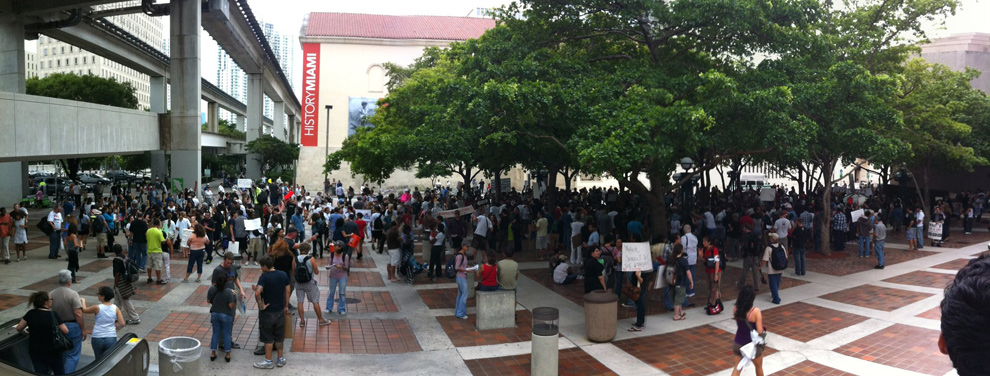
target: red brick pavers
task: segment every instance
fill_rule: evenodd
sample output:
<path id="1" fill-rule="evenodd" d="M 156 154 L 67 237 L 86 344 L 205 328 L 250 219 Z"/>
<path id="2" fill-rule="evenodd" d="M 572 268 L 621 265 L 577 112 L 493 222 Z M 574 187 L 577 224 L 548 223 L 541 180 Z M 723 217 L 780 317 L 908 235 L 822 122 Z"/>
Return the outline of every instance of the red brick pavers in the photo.
<path id="1" fill-rule="evenodd" d="M 926 271 L 914 271 L 883 280 L 885 282 L 909 285 L 942 289 L 946 288 L 951 283 L 955 276 L 952 274 L 938 273 Z"/>
<path id="2" fill-rule="evenodd" d="M 101 260 L 95 260 L 84 265 L 80 267 L 79 271 L 86 272 L 99 272 L 111 267 L 112 267 L 112 260 L 105 259 Z"/>
<path id="3" fill-rule="evenodd" d="M 936 307 L 915 316 L 918 317 L 925 318 L 933 320 L 941 320 L 941 309 L 940 307 Z"/>
<path id="4" fill-rule="evenodd" d="M 135 294 L 130 300 L 135 300 L 153 302 L 157 302 L 167 294 L 173 290 L 179 287 L 180 283 L 174 278 L 173 282 L 165 285 L 159 285 L 154 282 L 154 278 L 152 283 L 146 283 L 146 275 L 142 275 L 141 279 L 133 284 L 135 288 Z M 111 278 L 91 286 L 79 292 L 80 295 L 91 296 L 97 296 L 98 289 L 102 286 L 113 286 L 113 279 Z"/>
<path id="5" fill-rule="evenodd" d="M 452 309 L 456 308 L 456 304 L 457 288 L 447 288 L 445 289 L 429 289 L 417 290 L 420 296 L 429 309 Z M 470 297 L 467 301 L 467 306 L 470 307 L 474 305 L 474 299 Z"/>
<path id="6" fill-rule="evenodd" d="M 868 285 L 863 285 L 821 296 L 821 298 L 847 304 L 889 312 L 932 296 L 932 294 Z"/>
<path id="7" fill-rule="evenodd" d="M 771 308 L 763 311 L 764 325 L 775 334 L 803 342 L 807 342 L 817 338 L 865 321 L 866 317 L 800 302 Z"/>
<path id="8" fill-rule="evenodd" d="M 360 271 L 352 270 L 347 278 L 347 284 L 348 288 L 353 287 L 385 287 L 385 284 L 380 273 L 376 271 Z M 317 277 L 319 286 L 328 286 L 329 278 L 329 274 L 324 268 Z"/>
<path id="9" fill-rule="evenodd" d="M 195 291 L 184 301 L 183 305 L 188 306 L 192 306 L 209 307 L 210 305 L 207 300 L 207 297 L 210 286 L 202 285 L 197 287 Z M 250 289 L 245 289 L 245 293 L 250 294 L 245 300 L 247 310 L 257 310 L 257 304 L 256 300 L 252 294 L 254 292 Z M 290 302 L 295 303 L 294 293 L 290 298 Z"/>
<path id="10" fill-rule="evenodd" d="M 856 376 L 812 361 L 807 360 L 789 367 L 783 370 L 776 372 L 770 375 L 777 376 Z"/>
<path id="11" fill-rule="evenodd" d="M 34 291 L 49 291 L 53 290 L 58 287 L 58 276 L 54 276 L 26 286 L 22 287 L 23 290 Z M 85 277 L 77 274 L 77 281 L 82 281 Z"/>
<path id="12" fill-rule="evenodd" d="M 150 341 L 160 341 L 169 337 L 182 336 L 197 338 L 201 341 L 204 348 L 208 349 L 212 334 L 212 325 L 209 313 L 194 313 L 172 312 L 147 335 L 146 339 Z M 243 349 L 254 349 L 258 343 L 258 325 L 256 316 L 246 316 L 238 315 L 234 322 L 232 333 L 232 340 L 240 344 Z"/>
<path id="13" fill-rule="evenodd" d="M 532 316 L 530 311 L 516 311 L 516 327 L 511 328 L 484 330 L 478 330 L 476 326 L 476 315 L 470 313 L 468 319 L 459 319 L 454 316 L 441 316 L 435 317 L 455 347 L 477 346 L 530 341 L 532 331 Z"/>
<path id="14" fill-rule="evenodd" d="M 95 319 L 94 315 L 85 314 L 86 318 L 85 319 L 86 329 L 91 333 L 93 328 Z M 135 307 L 135 310 L 139 315 L 144 314 L 148 307 Z M 86 303 L 88 307 L 89 306 L 97 304 L 100 304 L 98 300 L 92 301 L 88 299 Z M 126 326 L 123 328 L 118 330 L 119 333 L 130 332 Z M 124 310 L 121 310 L 122 315 Z"/>
<path id="15" fill-rule="evenodd" d="M 18 305 L 29 302 L 29 297 L 25 296 L 9 294 L 0 294 L 0 310 L 4 310 L 9 309 Z M 45 291 L 49 291 L 53 289 L 43 290 Z"/>
<path id="16" fill-rule="evenodd" d="M 844 276 L 873 269 L 877 262 L 875 255 L 868 258 L 858 258 L 858 247 L 848 243 L 845 251 L 833 251 L 831 255 L 827 256 L 814 252 L 806 252 L 807 271 L 838 276 Z M 885 252 L 885 267 L 903 262 L 937 254 L 935 252 L 921 251 L 908 251 L 891 248 L 887 248 Z"/>
<path id="17" fill-rule="evenodd" d="M 346 291 L 347 299 L 357 299 L 361 302 L 354 303 L 347 301 L 347 313 L 373 313 L 396 312 L 400 311 L 389 292 L 369 291 Z M 321 297 L 321 308 L 325 310 L 328 307 L 322 307 L 326 302 L 326 293 L 324 292 Z"/>
<path id="18" fill-rule="evenodd" d="M 972 259 L 964 258 L 966 259 L 959 259 L 933 266 L 932 268 L 940 269 L 951 270 L 957 271 L 968 264 Z"/>
<path id="19" fill-rule="evenodd" d="M 392 354 L 422 351 L 421 347 L 406 320 L 347 320 L 334 320 L 331 325 L 321 327 L 316 324 L 316 320 L 308 320 L 305 328 L 299 328 L 298 321 L 294 321 L 296 326 L 291 351 L 295 352 L 318 353 L 377 354 Z"/>
<path id="20" fill-rule="evenodd" d="M 735 357 L 732 353 L 733 334 L 709 325 L 664 334 L 635 338 L 613 342 L 614 345 L 638 359 L 671 375 L 706 375 L 730 368 L 735 365 Z M 771 355 L 776 351 L 768 346 L 764 351 L 763 356 Z"/>
<path id="21" fill-rule="evenodd" d="M 513 356 L 468 360 L 464 361 L 473 375 L 482 376 L 531 375 L 531 354 Z M 558 375 L 585 375 L 589 376 L 596 375 L 617 375 L 594 358 L 579 348 L 561 349 L 558 354 Z"/>
<path id="22" fill-rule="evenodd" d="M 950 359 L 939 351 L 937 343 L 940 331 L 920 328 L 901 324 L 894 325 L 836 349 L 835 351 L 841 354 L 906 370 L 932 375 L 942 375 L 953 369 Z"/>

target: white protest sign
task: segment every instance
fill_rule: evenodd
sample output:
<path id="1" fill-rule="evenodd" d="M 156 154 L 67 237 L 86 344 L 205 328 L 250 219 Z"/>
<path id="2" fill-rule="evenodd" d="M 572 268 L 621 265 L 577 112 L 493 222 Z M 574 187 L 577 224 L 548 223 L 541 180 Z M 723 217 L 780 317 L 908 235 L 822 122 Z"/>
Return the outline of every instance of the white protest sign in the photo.
<path id="1" fill-rule="evenodd" d="M 851 216 L 852 222 L 855 223 L 859 220 L 858 219 L 864 215 L 864 209 L 860 209 L 858 210 L 850 212 Z"/>
<path id="2" fill-rule="evenodd" d="M 940 222 L 930 222 L 928 226 L 929 226 L 928 231 L 928 236 L 931 240 L 938 241 L 943 241 L 942 237 L 943 227 L 944 223 Z"/>
<path id="3" fill-rule="evenodd" d="M 641 242 L 637 243 L 622 243 L 622 272 L 645 271 L 652 271 L 653 266 L 651 258 L 650 246 L 648 242 Z"/>
<path id="4" fill-rule="evenodd" d="M 246 189 L 251 188 L 252 184 L 252 183 L 251 179 L 237 179 L 237 184 L 238 188 Z"/>
<path id="5" fill-rule="evenodd" d="M 455 217 L 455 211 L 459 211 L 461 216 L 468 216 L 473 215 L 475 211 L 472 206 L 465 206 L 467 207 L 462 207 L 452 210 L 447 210 L 439 212 L 439 216 L 443 218 L 451 218 Z"/>
<path id="6" fill-rule="evenodd" d="M 193 229 L 184 229 L 180 235 L 180 248 L 184 248 L 188 247 L 188 240 L 191 236 L 193 233 Z"/>
<path id="7" fill-rule="evenodd" d="M 245 230 L 247 231 L 251 231 L 258 230 L 262 229 L 262 222 L 260 218 L 255 218 L 257 219 L 246 220 L 244 221 L 245 225 Z"/>
<path id="8" fill-rule="evenodd" d="M 776 191 L 772 188 L 762 188 L 760 194 L 760 200 L 766 202 L 771 202 L 775 200 L 776 195 Z"/>
<path id="9" fill-rule="evenodd" d="M 371 215 L 371 210 L 361 209 L 355 209 L 356 215 L 355 213 L 355 221 L 357 218 L 357 214 L 362 214 L 364 220 L 370 219 Z"/>

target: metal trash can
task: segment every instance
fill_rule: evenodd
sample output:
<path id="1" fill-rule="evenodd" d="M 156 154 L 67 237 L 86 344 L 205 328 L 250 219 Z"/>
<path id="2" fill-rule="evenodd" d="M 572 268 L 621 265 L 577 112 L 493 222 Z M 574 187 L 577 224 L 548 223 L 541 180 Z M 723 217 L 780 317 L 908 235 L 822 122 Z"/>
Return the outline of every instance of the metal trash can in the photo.
<path id="1" fill-rule="evenodd" d="M 159 342 L 158 347 L 159 355 L 158 359 L 159 371 L 159 375 L 163 376 L 168 375 L 202 375 L 202 369 L 201 358 L 202 348 L 201 343 L 198 339 L 190 337 L 170 337 Z"/>
<path id="2" fill-rule="evenodd" d="M 586 334 L 590 341 L 599 342 L 609 342 L 617 335 L 617 306 L 618 296 L 614 293 L 603 291 L 594 291 L 584 295 L 585 322 Z"/>
<path id="3" fill-rule="evenodd" d="M 554 376 L 558 375 L 559 354 L 558 340 L 559 326 L 559 310 L 551 307 L 540 307 L 534 309 L 532 313 L 532 331 L 531 352 L 532 356 L 531 367 L 531 375 L 536 376 Z"/>

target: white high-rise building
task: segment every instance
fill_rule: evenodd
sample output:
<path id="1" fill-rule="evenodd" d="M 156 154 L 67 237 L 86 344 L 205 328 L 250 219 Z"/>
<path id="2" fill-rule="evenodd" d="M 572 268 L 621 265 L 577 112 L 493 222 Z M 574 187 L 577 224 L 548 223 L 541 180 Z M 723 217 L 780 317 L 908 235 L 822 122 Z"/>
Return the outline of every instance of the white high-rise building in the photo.
<path id="1" fill-rule="evenodd" d="M 217 77 L 216 84 L 219 88 L 240 101 L 246 103 L 247 93 L 247 78 L 243 71 L 223 49 L 218 49 Z M 294 46 L 293 41 L 297 38 L 296 34 L 283 32 L 276 29 L 275 25 L 260 20 L 261 27 L 286 77 L 290 79 L 290 85 L 295 85 L 291 81 L 294 65 Z M 272 118 L 274 113 L 273 102 L 265 96 L 263 116 Z M 232 123 L 236 123 L 236 115 L 222 110 L 220 117 L 226 119 Z M 266 127 L 265 133 L 271 134 L 272 130 Z M 243 126 L 238 124 L 239 129 Z"/>
<path id="2" fill-rule="evenodd" d="M 25 54 L 25 64 L 26 72 L 25 79 L 34 77 L 38 77 L 38 66 L 39 64 L 36 58 L 36 54 L 34 52 L 26 51 Z"/>
<path id="3" fill-rule="evenodd" d="M 36 76 L 43 78 L 56 73 L 70 73 L 80 75 L 91 74 L 106 78 L 112 78 L 120 82 L 128 82 L 134 87 L 140 109 L 150 108 L 150 84 L 149 77 L 125 66 L 74 46 L 42 34 L 38 39 L 36 52 L 37 64 Z M 150 46 L 161 47 L 163 28 L 161 19 L 140 13 L 107 17 L 110 22 L 132 34 Z M 132 0 L 111 4 L 96 6 L 96 10 L 102 10 L 136 6 L 140 5 L 142 1 Z"/>

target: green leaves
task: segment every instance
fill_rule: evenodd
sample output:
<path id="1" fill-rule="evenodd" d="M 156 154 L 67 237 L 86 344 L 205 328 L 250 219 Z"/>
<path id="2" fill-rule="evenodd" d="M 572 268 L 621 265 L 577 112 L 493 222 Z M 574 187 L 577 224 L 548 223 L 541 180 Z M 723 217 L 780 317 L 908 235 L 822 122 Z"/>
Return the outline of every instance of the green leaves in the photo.
<path id="1" fill-rule="evenodd" d="M 121 83 L 112 78 L 104 78 L 93 75 L 78 76 L 74 74 L 55 73 L 44 78 L 30 77 L 26 82 L 26 90 L 27 94 L 99 104 L 133 109 L 137 109 L 138 103 L 134 88 L 128 83 Z"/>
<path id="2" fill-rule="evenodd" d="M 299 154 L 299 145 L 287 143 L 277 138 L 270 135 L 264 135 L 247 143 L 244 148 L 250 153 L 257 155 L 256 159 L 261 165 L 262 173 L 266 176 L 271 176 L 281 171 L 288 170 L 298 158 Z"/>

